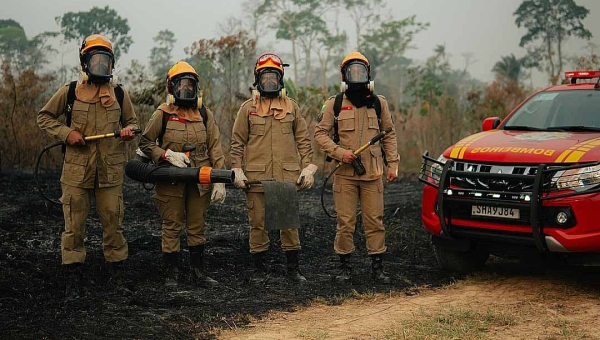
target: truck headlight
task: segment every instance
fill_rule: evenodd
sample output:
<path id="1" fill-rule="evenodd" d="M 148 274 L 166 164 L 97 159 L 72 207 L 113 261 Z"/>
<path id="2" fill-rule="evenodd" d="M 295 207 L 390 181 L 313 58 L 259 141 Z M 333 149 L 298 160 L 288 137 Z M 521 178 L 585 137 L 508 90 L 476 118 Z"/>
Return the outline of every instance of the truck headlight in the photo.
<path id="1" fill-rule="evenodd" d="M 551 182 L 558 189 L 564 190 L 569 189 L 579 191 L 587 189 L 586 186 L 592 186 L 600 183 L 600 165 L 594 165 L 570 170 L 558 171 L 552 178 Z"/>
<path id="2" fill-rule="evenodd" d="M 433 163 L 431 167 L 431 174 L 432 178 L 435 182 L 439 184 L 439 183 L 443 169 L 443 164 L 447 163 L 446 162 L 447 160 L 442 153 L 437 159 L 438 162 L 442 163 L 442 165 L 438 164 L 440 163 Z"/>

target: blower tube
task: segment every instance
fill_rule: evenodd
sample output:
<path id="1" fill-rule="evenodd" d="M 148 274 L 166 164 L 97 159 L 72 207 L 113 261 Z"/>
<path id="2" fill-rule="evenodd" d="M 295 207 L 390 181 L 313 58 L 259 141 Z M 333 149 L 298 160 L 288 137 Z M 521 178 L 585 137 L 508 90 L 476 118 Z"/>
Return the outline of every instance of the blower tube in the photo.
<path id="1" fill-rule="evenodd" d="M 163 165 L 155 165 L 150 163 L 149 160 L 136 154 L 135 158 L 128 162 L 125 167 L 125 172 L 128 177 L 134 180 L 145 183 L 167 182 L 172 183 L 192 183 L 206 185 L 214 183 L 233 183 L 235 176 L 233 170 L 226 170 L 214 169 L 208 166 L 197 168 L 181 168 L 173 166 L 167 162 Z"/>

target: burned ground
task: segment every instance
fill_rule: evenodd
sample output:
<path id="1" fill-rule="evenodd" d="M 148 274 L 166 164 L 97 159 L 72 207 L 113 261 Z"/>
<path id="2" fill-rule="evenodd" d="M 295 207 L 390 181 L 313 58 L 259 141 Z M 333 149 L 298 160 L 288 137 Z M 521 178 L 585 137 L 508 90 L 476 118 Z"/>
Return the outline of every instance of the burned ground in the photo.
<path id="1" fill-rule="evenodd" d="M 385 258 L 387 271 L 394 279 L 392 285 L 375 285 L 370 279 L 370 262 L 366 255 L 364 235 L 360 226 L 355 235 L 356 252 L 353 259 L 356 275 L 351 285 L 342 286 L 331 281 L 339 260 L 332 250 L 336 224 L 321 211 L 318 186 L 300 194 L 301 242 L 301 268 L 309 282 L 302 285 L 291 284 L 284 278 L 285 262 L 276 235 L 272 233 L 272 244 L 268 258 L 272 276 L 265 286 L 254 286 L 248 283 L 251 265 L 248 249 L 248 226 L 243 192 L 228 186 L 226 204 L 210 206 L 208 220 L 206 265 L 209 275 L 222 283 L 218 288 L 208 289 L 195 287 L 189 278 L 189 254 L 185 250 L 182 257 L 183 283 L 176 290 L 163 287 L 160 227 L 158 213 L 148 191 L 139 183 L 127 180 L 123 186 L 126 209 L 124 221 L 125 235 L 129 243 L 129 258 L 126 264 L 126 275 L 134 292 L 128 295 L 113 292 L 106 284 L 108 277 L 101 249 L 101 229 L 94 205 L 87 224 L 87 259 L 84 267 L 86 296 L 70 304 L 64 301 L 64 280 L 60 262 L 60 237 L 63 227 L 62 209 L 58 206 L 47 203 L 37 192 L 32 174 L 23 173 L 5 173 L 0 176 L 0 332 L 1 339 L 211 339 L 222 329 L 244 326 L 250 317 L 259 318 L 271 310 L 290 310 L 317 299 L 334 304 L 355 293 L 402 291 L 412 287 L 439 286 L 452 281 L 452 277 L 438 270 L 428 237 L 421 227 L 420 215 L 420 194 L 422 186 L 417 181 L 405 179 L 385 185 L 385 211 L 384 222 L 388 230 L 388 253 Z M 45 174 L 43 181 L 52 185 L 46 188 L 47 195 L 57 199 L 59 195 L 58 176 Z M 328 207 L 332 208 L 329 190 L 326 195 Z"/>

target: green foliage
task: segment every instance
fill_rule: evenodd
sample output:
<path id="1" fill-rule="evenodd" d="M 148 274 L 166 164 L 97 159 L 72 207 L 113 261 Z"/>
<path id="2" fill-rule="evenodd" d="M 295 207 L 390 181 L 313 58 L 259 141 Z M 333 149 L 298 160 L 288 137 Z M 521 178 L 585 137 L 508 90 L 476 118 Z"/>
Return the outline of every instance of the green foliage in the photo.
<path id="1" fill-rule="evenodd" d="M 256 41 L 248 37 L 248 32 L 242 31 L 215 39 L 200 39 L 184 50 L 191 56 L 186 59 L 196 70 L 200 76 L 200 84 L 203 90 L 204 103 L 212 110 L 219 124 L 224 151 L 228 156 L 232 128 L 236 113 L 241 103 L 250 97 L 249 83 L 253 78 L 253 71 L 256 54 Z"/>
<path id="2" fill-rule="evenodd" d="M 7 61 L 15 66 L 14 70 L 11 67 L 11 71 L 19 71 L 29 68 L 39 69 L 48 63 L 48 56 L 55 50 L 50 46 L 46 46 L 47 39 L 55 36 L 59 33 L 53 32 L 44 32 L 30 39 L 28 39 L 21 25 L 13 20 L 0 20 L 0 56 L 2 60 Z"/>
<path id="3" fill-rule="evenodd" d="M 176 41 L 173 31 L 167 30 L 158 31 L 158 34 L 154 38 L 154 42 L 158 44 L 158 46 L 152 47 L 150 55 L 150 69 L 157 78 L 165 77 L 170 67 L 174 64 L 171 59 L 172 57 L 171 52 Z"/>
<path id="4" fill-rule="evenodd" d="M 517 59 L 514 54 L 506 56 L 502 56 L 500 61 L 497 62 L 491 70 L 496 74 L 496 77 L 504 79 L 518 83 L 527 75 L 524 70 L 528 64 L 529 56 Z"/>
<path id="5" fill-rule="evenodd" d="M 582 20 L 586 18 L 589 13 L 587 8 L 577 5 L 574 0 L 524 0 L 514 14 L 516 16 L 515 23 L 519 28 L 524 27 L 527 31 L 521 38 L 520 47 L 527 47 L 532 61 L 537 63 L 539 68 L 544 68 L 549 74 L 551 83 L 556 84 L 563 70 L 563 53 L 562 49 L 564 41 L 571 36 L 589 40 L 592 36 L 591 32 L 584 27 Z"/>
<path id="6" fill-rule="evenodd" d="M 402 55 L 410 48 L 415 35 L 419 32 L 429 27 L 429 23 L 424 23 L 416 21 L 416 16 L 413 15 L 402 20 L 383 21 L 378 27 L 369 30 L 361 39 L 362 50 L 370 62 L 373 76 L 375 76 L 379 67 L 383 65 L 393 57 Z"/>
<path id="7" fill-rule="evenodd" d="M 47 136 L 37 126 L 36 121 L 37 113 L 48 98 L 46 94 L 53 77 L 37 75 L 31 67 L 22 71 L 15 70 L 15 65 L 6 61 L 1 65 L 0 92 L 0 164 L 13 167 L 19 169 L 30 168 L 34 165 L 36 154 L 47 141 Z"/>
<path id="8" fill-rule="evenodd" d="M 90 11 L 84 12 L 68 12 L 61 16 L 56 17 L 55 19 L 60 28 L 65 41 L 73 41 L 82 42 L 84 38 L 92 34 L 102 34 L 108 37 L 112 41 L 116 60 L 122 53 L 126 53 L 133 42 L 132 38 L 128 35 L 130 28 L 128 24 L 128 20 L 120 17 L 115 10 L 106 6 L 103 8 L 93 7 Z"/>

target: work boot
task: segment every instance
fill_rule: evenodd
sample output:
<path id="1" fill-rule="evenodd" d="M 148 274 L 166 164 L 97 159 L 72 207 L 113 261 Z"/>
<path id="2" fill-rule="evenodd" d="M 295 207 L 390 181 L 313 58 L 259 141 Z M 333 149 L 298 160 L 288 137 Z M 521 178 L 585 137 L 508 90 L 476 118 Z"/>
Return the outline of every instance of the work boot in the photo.
<path id="1" fill-rule="evenodd" d="M 350 263 L 351 253 L 347 254 L 339 254 L 340 262 L 340 264 L 339 271 L 335 277 L 335 281 L 339 282 L 340 283 L 348 283 L 351 281 L 352 273 L 352 267 Z"/>
<path id="2" fill-rule="evenodd" d="M 255 284 L 262 284 L 267 281 L 268 277 L 268 270 L 266 264 L 266 259 L 267 251 L 256 253 L 251 253 L 253 259 L 254 265 L 254 271 L 250 279 L 250 283 Z"/>
<path id="3" fill-rule="evenodd" d="M 126 281 L 124 275 L 124 271 L 123 267 L 124 261 L 119 261 L 115 262 L 109 262 L 108 264 L 110 277 L 108 283 L 109 287 L 113 289 L 118 292 L 125 293 L 131 293 L 131 290 Z"/>
<path id="4" fill-rule="evenodd" d="M 286 268 L 286 274 L 289 279 L 297 283 L 303 283 L 308 281 L 302 274 L 299 269 L 299 251 L 297 250 L 285 251 L 287 261 Z"/>
<path id="5" fill-rule="evenodd" d="M 194 276 L 195 279 L 198 285 L 205 287 L 215 287 L 219 285 L 219 283 L 205 274 L 203 257 L 205 246 L 203 245 L 198 245 L 196 246 L 189 246 L 190 256 L 190 261 Z"/>
<path id="6" fill-rule="evenodd" d="M 391 283 L 391 278 L 387 276 L 383 270 L 383 258 L 381 254 L 376 254 L 378 255 L 372 255 L 370 256 L 372 261 L 372 277 L 375 282 L 383 284 L 387 284 Z"/>
<path id="7" fill-rule="evenodd" d="M 179 267 L 178 269 L 179 256 L 179 252 L 174 252 L 170 253 L 163 253 L 163 258 L 165 265 L 166 276 L 165 281 L 165 287 L 174 287 L 178 285 Z"/>
<path id="8" fill-rule="evenodd" d="M 65 302 L 70 302 L 79 299 L 82 295 L 82 286 L 83 276 L 81 270 L 81 263 L 74 263 L 72 264 L 63 265 L 65 270 Z"/>

